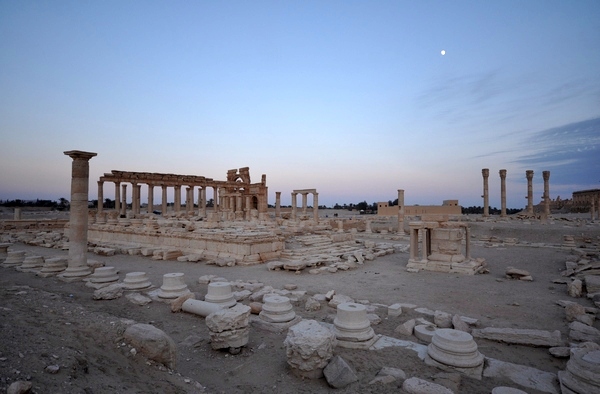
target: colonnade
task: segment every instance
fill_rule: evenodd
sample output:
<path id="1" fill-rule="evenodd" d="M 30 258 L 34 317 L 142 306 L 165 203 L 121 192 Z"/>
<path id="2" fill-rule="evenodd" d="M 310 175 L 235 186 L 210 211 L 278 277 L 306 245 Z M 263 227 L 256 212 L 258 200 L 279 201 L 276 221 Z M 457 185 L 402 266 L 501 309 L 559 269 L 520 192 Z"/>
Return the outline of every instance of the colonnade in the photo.
<path id="1" fill-rule="evenodd" d="M 308 194 L 313 194 L 313 219 L 318 222 L 318 194 L 315 189 L 303 189 L 301 190 L 293 190 L 291 194 L 292 202 L 292 218 L 294 221 L 297 217 L 297 195 L 300 194 L 302 195 L 302 214 L 307 214 L 307 198 Z"/>
<path id="2" fill-rule="evenodd" d="M 534 170 L 526 170 L 527 188 L 527 201 L 526 212 L 530 215 L 534 215 L 533 204 L 533 182 Z M 489 169 L 486 168 L 482 169 L 483 183 L 483 216 L 485 217 L 489 216 L 489 192 L 488 187 Z M 543 199 L 544 203 L 544 211 L 545 215 L 550 215 L 550 198 L 549 185 L 550 171 L 543 171 L 544 189 Z M 507 170 L 505 169 L 498 170 L 501 181 L 501 217 L 506 217 L 506 180 Z"/>

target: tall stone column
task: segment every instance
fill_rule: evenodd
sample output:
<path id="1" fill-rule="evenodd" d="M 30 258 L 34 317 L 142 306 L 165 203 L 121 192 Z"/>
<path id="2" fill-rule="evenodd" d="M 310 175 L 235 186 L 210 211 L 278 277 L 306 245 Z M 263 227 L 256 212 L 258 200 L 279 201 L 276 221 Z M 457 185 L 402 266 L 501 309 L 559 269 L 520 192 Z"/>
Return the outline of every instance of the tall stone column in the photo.
<path id="1" fill-rule="evenodd" d="M 506 207 L 506 180 L 507 170 L 505 169 L 501 169 L 500 171 L 499 169 L 499 174 L 501 181 L 501 217 L 505 217 L 507 216 Z"/>
<path id="2" fill-rule="evenodd" d="M 97 211 L 97 215 L 98 217 L 102 215 L 103 211 L 103 204 L 104 200 L 103 193 L 103 181 L 97 181 L 98 187 L 98 196 Z"/>
<path id="3" fill-rule="evenodd" d="M 175 185 L 174 188 L 174 210 L 176 214 L 180 212 L 181 208 L 181 186 L 179 185 Z"/>
<path id="4" fill-rule="evenodd" d="M 121 187 L 122 191 L 121 200 L 121 216 L 125 216 L 126 215 L 127 203 L 127 184 L 122 184 Z"/>
<path id="5" fill-rule="evenodd" d="M 167 191 L 167 187 L 166 185 L 162 185 L 162 215 L 165 216 L 167 215 L 168 204 Z"/>
<path id="6" fill-rule="evenodd" d="M 201 204 L 199 204 L 199 210 L 201 214 L 202 217 L 206 217 L 206 208 L 207 202 L 206 191 L 206 187 L 202 187 L 200 190 L 201 196 Z"/>
<path id="7" fill-rule="evenodd" d="M 402 189 L 398 189 L 398 224 L 399 222 L 398 228 L 398 232 L 403 234 L 404 230 L 404 216 L 405 212 L 404 201 L 404 190 Z"/>
<path id="8" fill-rule="evenodd" d="M 317 223 L 319 219 L 318 212 L 318 193 L 313 193 L 313 218 Z"/>
<path id="9" fill-rule="evenodd" d="M 63 153 L 73 159 L 72 166 L 71 195 L 69 235 L 69 250 L 68 267 L 61 276 L 63 279 L 75 279 L 87 276 L 93 273 L 87 264 L 88 212 L 89 170 L 89 160 L 98 154 L 96 153 L 72 150 Z"/>
<path id="10" fill-rule="evenodd" d="M 214 213 L 218 213 L 219 211 L 219 196 L 218 189 L 215 185 L 213 188 L 213 211 Z"/>
<path id="11" fill-rule="evenodd" d="M 543 195 L 544 203 L 544 212 L 546 216 L 550 215 L 550 196 L 549 187 L 550 171 L 543 171 L 542 176 L 543 174 L 544 186 L 544 197 Z"/>
<path id="12" fill-rule="evenodd" d="M 293 220 L 296 219 L 297 215 L 297 193 L 292 192 L 291 196 L 292 200 L 292 218 Z"/>
<path id="13" fill-rule="evenodd" d="M 138 214 L 139 212 L 139 190 L 138 185 L 136 182 L 132 182 L 132 210 L 133 214 Z"/>
<path id="14" fill-rule="evenodd" d="M 120 191 L 121 187 L 120 182 L 115 182 L 115 197 L 114 201 L 115 205 L 115 212 L 119 213 L 120 211 Z"/>
<path id="15" fill-rule="evenodd" d="M 302 193 L 302 213 L 305 214 L 306 214 L 307 210 L 307 193 Z"/>
<path id="16" fill-rule="evenodd" d="M 192 214 L 194 209 L 193 198 L 193 186 L 192 188 L 191 186 L 186 188 L 186 211 L 189 213 L 187 214 Z"/>
<path id="17" fill-rule="evenodd" d="M 279 218 L 281 215 L 281 192 L 276 192 L 275 214 L 276 218 Z"/>
<path id="18" fill-rule="evenodd" d="M 137 184 L 136 187 L 136 214 L 141 214 L 141 184 Z"/>
<path id="19" fill-rule="evenodd" d="M 246 213 L 246 220 L 249 221 L 251 220 L 251 209 L 252 211 L 251 202 L 251 198 L 248 194 L 245 199 L 245 207 L 244 209 Z"/>
<path id="20" fill-rule="evenodd" d="M 527 184 L 527 213 L 532 215 L 533 213 L 533 187 L 532 183 L 534 174 L 534 170 L 527 170 L 526 172 Z"/>
<path id="21" fill-rule="evenodd" d="M 148 198 L 147 205 L 148 203 L 147 213 L 149 214 L 153 213 L 154 209 L 154 185 L 150 184 L 148 184 Z"/>
<path id="22" fill-rule="evenodd" d="M 594 197 L 592 197 L 591 202 L 590 210 L 591 216 L 591 221 L 594 221 L 595 219 L 595 201 Z"/>
<path id="23" fill-rule="evenodd" d="M 489 192 L 488 187 L 489 169 L 485 168 L 483 170 L 482 168 L 483 182 L 483 214 L 484 218 L 489 216 Z"/>

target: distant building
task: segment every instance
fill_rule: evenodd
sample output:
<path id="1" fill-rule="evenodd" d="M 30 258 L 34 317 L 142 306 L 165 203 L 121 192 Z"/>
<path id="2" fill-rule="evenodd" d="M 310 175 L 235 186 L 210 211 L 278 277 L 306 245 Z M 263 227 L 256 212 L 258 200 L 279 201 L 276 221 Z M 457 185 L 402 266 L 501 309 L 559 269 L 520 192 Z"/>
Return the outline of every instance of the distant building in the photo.
<path id="1" fill-rule="evenodd" d="M 404 208 L 404 216 L 410 216 L 435 215 L 461 215 L 461 207 L 458 202 L 458 200 L 444 200 L 442 206 L 430 205 L 414 205 L 410 206 L 406 205 Z M 397 216 L 399 207 L 396 205 L 390 207 L 388 202 L 379 202 L 377 214 L 379 216 Z"/>
<path id="2" fill-rule="evenodd" d="M 592 200 L 597 210 L 598 208 L 598 204 L 600 201 L 600 189 L 591 189 L 589 190 L 577 191 L 573 192 L 573 209 L 578 210 L 588 210 L 592 205 Z"/>

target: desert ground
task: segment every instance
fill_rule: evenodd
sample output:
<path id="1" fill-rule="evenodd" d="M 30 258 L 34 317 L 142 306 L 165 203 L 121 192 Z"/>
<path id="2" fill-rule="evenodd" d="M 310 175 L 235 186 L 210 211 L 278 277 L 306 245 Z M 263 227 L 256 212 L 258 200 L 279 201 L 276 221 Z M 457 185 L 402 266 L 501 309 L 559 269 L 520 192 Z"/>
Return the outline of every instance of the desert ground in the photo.
<path id="1" fill-rule="evenodd" d="M 507 386 L 533 393 L 544 392 L 523 387 L 506 378 L 484 377 L 479 380 L 426 365 L 413 351 L 398 346 L 377 350 L 354 350 L 336 347 L 334 353 L 345 359 L 357 373 L 358 381 L 344 388 L 334 390 L 322 379 L 302 379 L 290 372 L 283 343 L 287 333 L 274 333 L 252 326 L 249 342 L 238 355 L 212 349 L 204 318 L 183 312 L 173 313 L 168 302 L 154 301 L 144 306 L 134 305 L 125 296 L 112 300 L 92 300 L 93 290 L 81 282 L 66 283 L 54 277 L 44 278 L 10 268 L 0 268 L 0 390 L 6 390 L 14 381 L 30 381 L 34 393 L 325 393 L 402 393 L 402 382 L 370 384 L 384 366 L 403 370 L 407 377 L 417 377 L 446 386 L 456 393 L 490 393 L 494 387 Z M 123 277 L 126 272 L 142 271 L 147 273 L 154 286 L 161 286 L 164 273 L 184 272 L 188 288 L 202 300 L 208 287 L 197 280 L 203 275 L 214 275 L 231 280 L 255 280 L 278 290 L 291 283 L 309 295 L 324 294 L 332 290 L 369 306 L 382 320 L 372 326 L 376 334 L 421 343 L 415 336 L 400 336 L 394 331 L 398 325 L 412 318 L 433 319 L 408 308 L 398 317 L 387 317 L 387 305 L 402 303 L 477 319 L 479 327 L 496 327 L 559 330 L 567 339 L 568 327 L 564 309 L 556 303 L 561 300 L 575 301 L 586 307 L 595 307 L 590 299 L 569 297 L 566 285 L 552 282 L 560 277 L 571 251 L 560 247 L 563 235 L 574 235 L 578 246 L 600 243 L 600 226 L 579 215 L 562 215 L 544 224 L 534 220 L 481 221 L 475 217 L 465 218 L 471 226 L 472 257 L 485 258 L 489 272 L 472 276 L 434 272 L 407 273 L 408 253 L 395 253 L 376 258 L 355 269 L 314 275 L 307 272 L 269 271 L 265 265 L 221 267 L 200 262 L 158 261 L 138 255 L 99 256 L 88 252 L 88 258 L 116 268 Z M 133 322 L 152 324 L 167 333 L 177 344 L 177 364 L 173 370 L 133 353 L 122 337 L 125 328 Z M 511 345 L 477 338 L 478 350 L 487 357 L 555 373 L 564 369 L 568 359 L 553 357 L 546 347 Z M 293 303 L 295 313 L 303 318 L 332 324 L 336 311 L 323 300 L 319 311 L 306 312 L 304 297 Z M 14 243 L 8 251 L 21 250 L 46 257 L 65 256 L 66 251 Z M 504 274 L 508 266 L 528 271 L 534 281 L 508 280 Z M 479 240 L 486 236 L 518 239 L 517 245 L 491 244 Z M 409 245 L 408 236 L 381 235 L 381 242 Z M 58 373 L 50 373 L 47 366 L 59 365 Z M 359 232 L 355 235 L 358 240 L 367 235 Z M 4 243 L 8 234 L 0 234 Z"/>

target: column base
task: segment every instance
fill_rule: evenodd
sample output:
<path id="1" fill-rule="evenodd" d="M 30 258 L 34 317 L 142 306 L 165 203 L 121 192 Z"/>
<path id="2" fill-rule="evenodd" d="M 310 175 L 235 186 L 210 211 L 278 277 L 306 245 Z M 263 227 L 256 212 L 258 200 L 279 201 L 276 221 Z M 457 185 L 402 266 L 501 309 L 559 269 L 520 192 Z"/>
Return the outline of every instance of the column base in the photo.
<path id="1" fill-rule="evenodd" d="M 92 270 L 86 266 L 80 266 L 76 267 L 69 267 L 62 273 L 56 276 L 61 280 L 67 282 L 82 280 L 92 274 Z"/>

